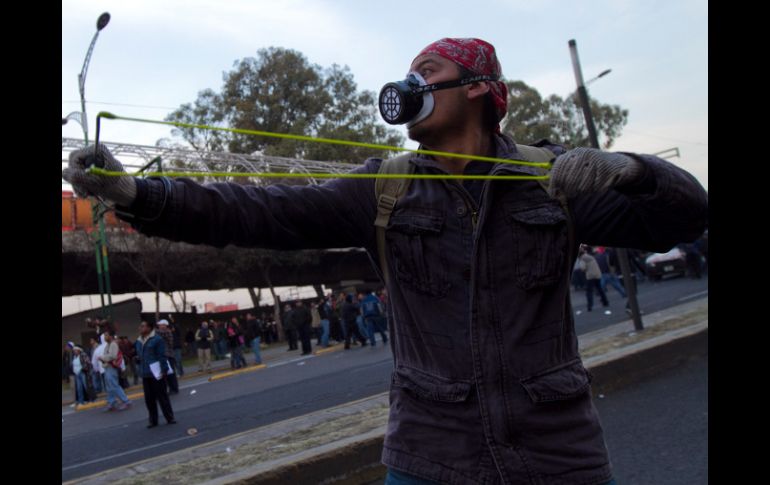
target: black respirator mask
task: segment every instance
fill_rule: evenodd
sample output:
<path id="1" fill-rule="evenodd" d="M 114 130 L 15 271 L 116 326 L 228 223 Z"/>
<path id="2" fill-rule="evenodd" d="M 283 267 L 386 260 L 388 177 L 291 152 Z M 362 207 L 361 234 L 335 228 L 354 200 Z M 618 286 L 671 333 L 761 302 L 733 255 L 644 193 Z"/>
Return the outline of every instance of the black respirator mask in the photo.
<path id="1" fill-rule="evenodd" d="M 388 124 L 405 124 L 408 129 L 426 118 L 432 113 L 434 106 L 434 99 L 431 93 L 433 91 L 461 86 L 475 82 L 484 81 L 496 81 L 495 77 L 487 75 L 478 75 L 457 80 L 428 84 L 418 72 L 410 72 L 404 81 L 387 83 L 381 90 L 379 96 L 379 109 L 382 117 Z"/>

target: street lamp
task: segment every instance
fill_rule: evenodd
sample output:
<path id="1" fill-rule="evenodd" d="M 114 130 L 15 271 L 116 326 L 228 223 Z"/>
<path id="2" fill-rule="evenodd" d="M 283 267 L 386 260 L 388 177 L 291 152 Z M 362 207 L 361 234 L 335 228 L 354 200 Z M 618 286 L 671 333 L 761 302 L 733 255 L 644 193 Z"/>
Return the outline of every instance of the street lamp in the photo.
<path id="1" fill-rule="evenodd" d="M 93 225 L 98 228 L 98 235 L 95 244 L 95 251 L 98 282 L 102 307 L 102 317 L 110 318 L 112 303 L 105 229 L 104 220 L 105 209 L 100 203 L 91 201 Z M 70 119 L 79 123 L 83 129 L 84 141 L 85 146 L 88 146 L 88 130 L 85 97 L 85 81 L 93 50 L 100 31 L 106 27 L 110 19 L 110 14 L 106 12 L 99 16 L 96 24 L 97 30 L 93 37 L 88 49 L 81 71 L 78 75 L 78 82 L 81 104 L 81 112 L 73 112 L 62 119 L 62 125 L 66 124 Z M 105 292 L 107 296 L 107 305 L 105 310 Z"/>
<path id="2" fill-rule="evenodd" d="M 613 69 L 606 69 L 596 76 L 585 82 L 583 86 L 586 86 L 602 77 L 603 77 L 610 73 Z M 565 98 L 565 101 L 574 98 L 576 104 L 580 104 L 579 98 L 579 88 Z"/>
<path id="3" fill-rule="evenodd" d="M 93 50 L 100 31 L 109 23 L 110 18 L 110 14 L 105 12 L 97 19 L 97 30 L 93 37 L 86 55 L 81 71 L 78 76 L 79 89 L 81 101 L 82 116 L 81 117 L 81 125 L 83 129 L 85 145 L 88 146 L 88 137 L 87 120 L 85 100 L 85 83 L 87 71 Z"/>
<path id="4" fill-rule="evenodd" d="M 608 74 L 612 71 L 611 69 L 607 69 L 603 71 L 600 74 L 589 80 L 585 82 L 585 84 L 586 86 L 591 83 Z"/>

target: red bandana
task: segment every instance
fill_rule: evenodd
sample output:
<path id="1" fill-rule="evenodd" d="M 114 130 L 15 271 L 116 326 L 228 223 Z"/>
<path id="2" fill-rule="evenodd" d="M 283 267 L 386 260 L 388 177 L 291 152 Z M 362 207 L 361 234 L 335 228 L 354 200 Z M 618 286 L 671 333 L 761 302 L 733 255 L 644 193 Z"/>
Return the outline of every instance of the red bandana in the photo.
<path id="1" fill-rule="evenodd" d="M 429 45 L 420 52 L 417 57 L 428 54 L 435 54 L 450 60 L 476 74 L 489 75 L 501 78 L 501 67 L 496 55 L 494 47 L 486 41 L 474 38 L 444 38 Z M 498 120 L 502 120 L 507 112 L 507 97 L 508 93 L 506 85 L 501 81 L 489 81 L 490 91 L 498 116 Z"/>

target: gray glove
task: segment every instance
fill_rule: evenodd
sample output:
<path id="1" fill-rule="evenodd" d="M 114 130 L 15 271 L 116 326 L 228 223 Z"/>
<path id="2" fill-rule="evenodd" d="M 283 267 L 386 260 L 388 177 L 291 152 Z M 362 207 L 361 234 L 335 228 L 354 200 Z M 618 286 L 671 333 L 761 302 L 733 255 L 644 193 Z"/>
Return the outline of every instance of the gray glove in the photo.
<path id="1" fill-rule="evenodd" d="M 133 202 L 136 196 L 136 183 L 133 176 L 103 176 L 87 173 L 87 165 L 94 165 L 109 171 L 124 172 L 123 166 L 109 151 L 104 145 L 99 145 L 95 155 L 95 145 L 74 151 L 70 154 L 68 167 L 62 171 L 62 178 L 71 183 L 75 192 L 81 197 L 92 196 L 98 196 L 112 201 L 119 205 L 128 206 Z"/>
<path id="2" fill-rule="evenodd" d="M 583 193 L 602 192 L 614 187 L 621 186 L 633 181 L 644 173 L 644 165 L 629 156 L 620 153 L 604 152 L 591 148 L 576 148 L 565 153 L 556 158 L 550 173 L 551 178 L 549 189 L 550 195 L 562 194 L 568 197 Z"/>

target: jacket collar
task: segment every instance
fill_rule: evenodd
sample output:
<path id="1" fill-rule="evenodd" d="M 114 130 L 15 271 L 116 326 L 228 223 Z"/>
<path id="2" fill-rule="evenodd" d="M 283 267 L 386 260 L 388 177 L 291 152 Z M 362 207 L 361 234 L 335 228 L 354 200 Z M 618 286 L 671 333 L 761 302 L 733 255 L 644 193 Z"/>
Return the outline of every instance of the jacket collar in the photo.
<path id="1" fill-rule="evenodd" d="M 494 139 L 496 151 L 495 158 L 518 160 L 527 160 L 517 149 L 515 143 L 511 137 L 507 135 L 494 134 Z M 505 163 L 495 163 L 489 174 L 494 175 L 521 174 L 526 175 L 543 175 L 542 170 L 535 167 Z M 448 173 L 439 162 L 429 155 L 415 154 L 410 160 L 411 163 L 420 168 L 431 168 L 439 171 L 443 173 Z M 421 144 L 418 149 L 425 149 Z"/>
<path id="2" fill-rule="evenodd" d="M 148 337 L 142 337 L 140 334 L 140 339 L 142 343 L 143 344 L 156 335 L 155 330 L 153 330 L 146 336 Z"/>

